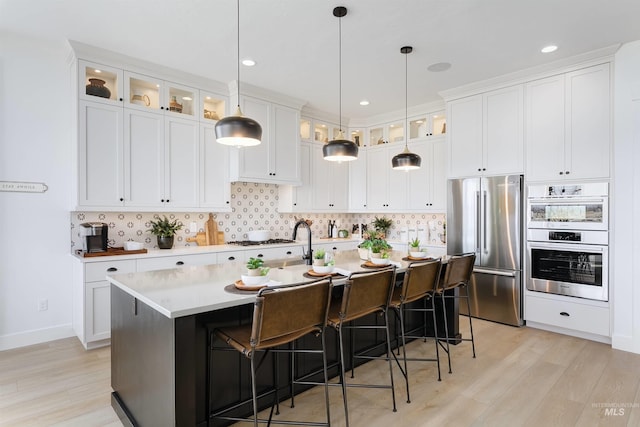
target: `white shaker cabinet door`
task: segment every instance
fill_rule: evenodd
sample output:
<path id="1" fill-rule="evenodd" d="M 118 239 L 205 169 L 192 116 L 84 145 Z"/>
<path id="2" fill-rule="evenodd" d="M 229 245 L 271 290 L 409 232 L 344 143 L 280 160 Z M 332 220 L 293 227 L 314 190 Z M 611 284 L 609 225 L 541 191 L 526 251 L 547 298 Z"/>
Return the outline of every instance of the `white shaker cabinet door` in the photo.
<path id="1" fill-rule="evenodd" d="M 483 100 L 481 94 L 453 101 L 448 104 L 448 111 L 447 115 L 449 123 L 448 129 L 450 165 L 449 177 L 475 176 L 482 173 L 483 161 L 483 136 L 482 132 L 483 116 Z"/>
<path id="2" fill-rule="evenodd" d="M 201 185 L 200 192 L 200 207 L 207 207 L 215 209 L 219 212 L 231 210 L 230 203 L 229 160 L 229 147 L 216 142 L 215 129 L 213 125 L 204 124 L 200 124 L 200 145 L 201 149 L 200 168 L 200 181 Z"/>
<path id="3" fill-rule="evenodd" d="M 256 121 L 262 126 L 262 140 L 260 144 L 256 146 L 240 148 L 231 148 L 236 151 L 232 153 L 232 159 L 236 159 L 233 165 L 236 169 L 234 174 L 238 181 L 249 180 L 267 180 L 270 176 L 269 158 L 270 132 L 270 103 L 257 99 L 249 97 L 243 97 L 242 102 L 242 109 L 243 115 Z"/>
<path id="4" fill-rule="evenodd" d="M 161 114 L 125 109 L 125 204 L 129 206 L 142 207 L 161 206 L 164 199 L 164 118 Z"/>
<path id="5" fill-rule="evenodd" d="M 564 147 L 565 127 L 564 123 L 565 105 L 564 76 L 560 75 L 532 82 L 526 85 L 527 120 L 526 127 L 526 154 L 527 164 L 526 173 L 529 181 L 558 179 L 564 170 L 565 151 Z"/>
<path id="6" fill-rule="evenodd" d="M 123 168 L 123 110 L 121 106 L 107 105 L 100 103 L 81 101 L 79 107 L 79 185 L 78 202 L 80 206 L 114 206 L 123 203 L 124 191 L 123 181 L 124 177 Z"/>
<path id="7" fill-rule="evenodd" d="M 484 105 L 483 146 L 483 173 L 488 175 L 517 174 L 524 172 L 524 142 L 523 89 L 522 85 L 518 85 L 486 93 L 483 98 Z"/>
<path id="8" fill-rule="evenodd" d="M 170 117 L 165 120 L 165 179 L 164 202 L 167 207 L 189 207 L 198 206 L 199 196 L 199 136 L 198 123 L 194 121 Z"/>
<path id="9" fill-rule="evenodd" d="M 276 181 L 282 181 L 297 184 L 300 182 L 300 175 L 301 163 L 299 147 L 299 121 L 300 117 L 299 112 L 292 108 L 274 104 L 272 105 L 273 127 L 273 137 L 270 141 L 272 148 L 270 152 L 270 172 Z"/>

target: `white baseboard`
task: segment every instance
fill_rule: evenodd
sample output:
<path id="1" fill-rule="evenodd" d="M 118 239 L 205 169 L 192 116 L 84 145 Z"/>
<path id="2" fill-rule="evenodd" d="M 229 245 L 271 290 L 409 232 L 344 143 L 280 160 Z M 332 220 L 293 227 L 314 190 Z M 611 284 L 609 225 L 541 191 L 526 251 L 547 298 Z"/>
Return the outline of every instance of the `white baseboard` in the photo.
<path id="1" fill-rule="evenodd" d="M 574 330 L 541 323 L 529 321 L 526 321 L 526 326 L 551 332 L 567 335 L 599 342 L 611 345 L 611 339 L 610 337 L 593 334 Z"/>
<path id="2" fill-rule="evenodd" d="M 68 324 L 55 326 L 53 327 L 34 330 L 8 335 L 0 336 L 0 351 L 27 346 L 69 337 L 75 336 L 71 323 Z"/>

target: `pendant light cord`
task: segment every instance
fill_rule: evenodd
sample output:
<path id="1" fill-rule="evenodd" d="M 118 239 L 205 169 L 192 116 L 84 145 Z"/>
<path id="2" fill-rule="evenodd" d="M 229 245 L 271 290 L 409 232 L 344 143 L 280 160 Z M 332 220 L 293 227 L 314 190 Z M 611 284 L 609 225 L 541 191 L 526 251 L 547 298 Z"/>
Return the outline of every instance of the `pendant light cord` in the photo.
<path id="1" fill-rule="evenodd" d="M 409 149 L 408 148 L 408 138 L 409 134 L 408 119 L 408 52 L 405 56 L 405 148 Z"/>
<path id="2" fill-rule="evenodd" d="M 237 106 L 238 110 L 240 110 L 240 0 L 237 0 L 237 101 L 238 105 Z"/>
<path id="3" fill-rule="evenodd" d="M 341 28 L 341 24 L 342 16 L 339 19 L 339 131 L 342 132 L 342 125 L 341 121 L 342 117 L 342 82 L 341 84 L 342 78 L 342 46 L 341 39 L 342 41 Z"/>

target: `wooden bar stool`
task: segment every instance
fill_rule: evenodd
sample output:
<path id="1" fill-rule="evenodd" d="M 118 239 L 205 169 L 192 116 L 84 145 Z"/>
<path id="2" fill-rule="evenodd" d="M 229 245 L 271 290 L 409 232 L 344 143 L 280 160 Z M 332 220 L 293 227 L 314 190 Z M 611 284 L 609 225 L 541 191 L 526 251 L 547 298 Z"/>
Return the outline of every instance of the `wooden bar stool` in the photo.
<path id="1" fill-rule="evenodd" d="M 431 261 L 423 262 L 414 262 L 408 265 L 401 288 L 395 286 L 391 299 L 390 305 L 399 320 L 403 355 L 403 367 L 396 357 L 396 361 L 405 379 L 407 395 L 407 403 L 410 403 L 410 396 L 407 361 L 429 361 L 437 363 L 438 373 L 438 381 L 441 380 L 440 368 L 439 347 L 437 337 L 437 323 L 433 298 L 435 294 L 441 270 L 441 259 Z M 435 358 L 408 358 L 406 354 L 406 338 L 427 340 L 427 312 L 431 312 L 434 330 Z M 405 330 L 405 320 L 407 313 L 416 312 L 422 313 L 424 317 L 422 326 L 423 334 L 419 335 L 408 334 Z M 407 304 L 423 300 L 423 308 L 411 307 Z"/>
<path id="2" fill-rule="evenodd" d="M 347 394 L 347 387 L 391 388 L 393 409 L 396 413 L 396 406 L 391 353 L 388 313 L 390 299 L 395 280 L 395 265 L 375 272 L 357 272 L 350 275 L 345 284 L 342 298 L 332 301 L 329 311 L 328 326 L 335 328 L 338 333 L 339 348 L 340 382 L 342 389 L 346 425 L 349 425 Z M 352 358 L 376 359 L 380 358 L 388 360 L 389 368 L 390 385 L 382 384 L 365 384 L 345 383 L 344 336 L 343 331 L 349 329 L 352 335 L 359 329 L 384 329 L 386 338 L 386 357 L 368 356 L 362 353 L 353 355 Z M 384 325 L 356 325 L 352 322 L 371 314 L 378 314 L 384 318 Z M 353 360 L 351 364 L 353 370 Z"/>
<path id="3" fill-rule="evenodd" d="M 236 409 L 238 405 L 210 415 L 211 418 L 239 421 L 252 421 L 255 427 L 259 423 L 290 424 L 324 426 L 330 426 L 330 418 L 325 333 L 329 305 L 331 298 L 332 280 L 328 278 L 299 284 L 267 287 L 260 290 L 255 300 L 252 324 L 220 328 L 213 331 L 215 337 L 224 341 L 231 347 L 250 360 L 253 418 L 244 418 L 225 416 L 231 409 Z M 256 381 L 256 372 L 267 353 L 292 352 L 301 353 L 313 353 L 322 355 L 325 393 L 326 422 L 273 420 L 273 407 L 277 405 L 277 384 L 274 384 L 274 401 L 269 419 L 257 419 L 258 411 Z M 282 348 L 307 334 L 312 334 L 320 338 L 321 349 Z M 260 363 L 256 364 L 256 355 L 259 351 L 263 354 Z M 294 383 L 297 379 L 291 378 Z"/>
<path id="4" fill-rule="evenodd" d="M 449 343 L 451 339 L 448 331 L 446 307 L 445 300 L 448 298 L 462 298 L 466 299 L 469 314 L 470 338 L 455 338 L 456 340 L 467 341 L 471 341 L 472 344 L 473 358 L 476 358 L 474 337 L 473 334 L 470 305 L 468 291 L 463 295 L 454 295 L 445 295 L 446 291 L 454 290 L 461 287 L 467 287 L 471 277 L 476 258 L 475 253 L 465 253 L 467 254 L 455 255 L 450 257 L 447 263 L 445 275 L 440 287 L 436 290 L 441 297 L 444 316 L 446 341 L 445 351 L 447 352 L 449 368 L 449 373 L 452 373 Z M 441 340 L 442 336 L 437 338 Z"/>

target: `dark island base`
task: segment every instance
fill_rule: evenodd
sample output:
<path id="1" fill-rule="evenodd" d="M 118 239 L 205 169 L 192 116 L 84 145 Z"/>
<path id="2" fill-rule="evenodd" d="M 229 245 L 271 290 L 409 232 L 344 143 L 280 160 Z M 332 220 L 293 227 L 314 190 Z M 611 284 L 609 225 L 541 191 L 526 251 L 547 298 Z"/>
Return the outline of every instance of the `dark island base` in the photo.
<path id="1" fill-rule="evenodd" d="M 112 285 L 112 389 L 112 406 L 125 425 L 138 426 L 218 426 L 232 424 L 223 420 L 209 420 L 212 412 L 238 405 L 228 416 L 246 416 L 252 414 L 249 360 L 234 351 L 211 351 L 211 346 L 224 348 L 225 344 L 218 341 L 211 342 L 211 331 L 217 327 L 251 322 L 253 306 L 247 305 L 173 319 L 169 319 Z M 270 389 L 277 371 L 278 396 L 281 401 L 289 397 L 290 364 L 288 355 L 270 353 L 263 362 L 257 376 L 258 394 L 265 393 Z M 345 364 L 350 368 L 349 354 L 352 345 L 357 352 L 369 347 L 373 354 L 384 354 L 384 331 L 359 330 L 353 338 L 348 330 L 345 336 Z M 312 380 L 320 380 L 322 363 L 320 356 L 297 354 L 296 375 L 316 373 Z M 457 299 L 450 298 L 446 300 L 450 336 L 459 338 Z M 337 333 L 330 328 L 326 334 L 328 360 L 330 364 L 338 360 Z M 405 321 L 408 328 L 419 334 L 425 330 L 423 314 L 411 313 Z M 390 313 L 390 331 L 394 349 L 399 345 L 399 321 Z M 320 348 L 319 339 L 311 336 L 302 339 L 297 347 Z M 439 336 L 445 336 L 440 299 L 436 298 L 436 307 L 438 318 Z M 260 409 L 270 407 L 273 402 L 273 395 L 262 395 L 259 400 Z M 383 319 L 373 314 L 362 322 L 382 324 Z M 429 320 L 426 327 L 426 336 L 433 336 L 432 324 Z M 329 370 L 330 377 L 339 375 L 335 363 Z M 336 287 L 334 298 L 340 298 L 342 287 Z M 310 387 L 298 385 L 295 390 L 296 394 Z M 355 366 L 366 362 L 356 359 Z M 452 345 L 460 341 L 451 339 Z M 413 304 L 423 305 L 421 301 Z"/>

